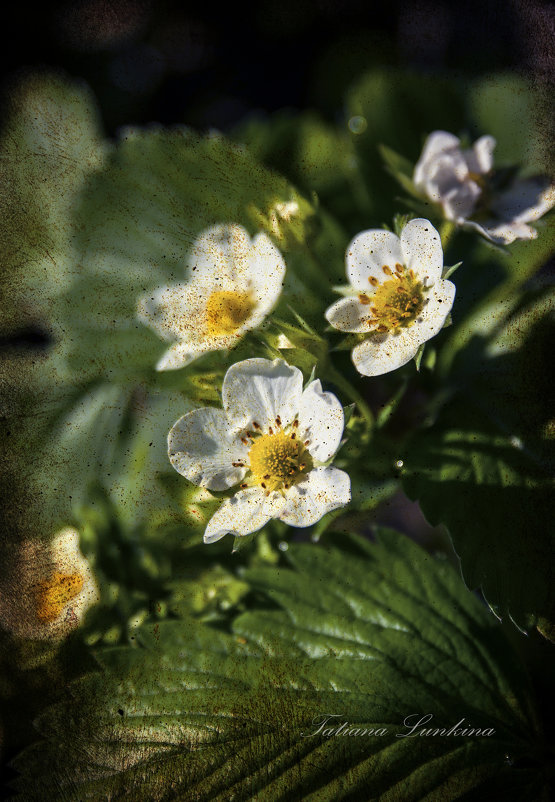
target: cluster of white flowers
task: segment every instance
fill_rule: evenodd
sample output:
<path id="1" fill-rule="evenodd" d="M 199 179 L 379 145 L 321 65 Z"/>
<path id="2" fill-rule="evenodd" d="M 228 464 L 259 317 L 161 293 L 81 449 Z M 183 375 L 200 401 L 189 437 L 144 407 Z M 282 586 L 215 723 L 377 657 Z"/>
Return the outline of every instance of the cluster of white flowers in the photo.
<path id="1" fill-rule="evenodd" d="M 474 229 L 491 241 L 506 245 L 518 239 L 531 239 L 537 236 L 537 231 L 528 224 L 536 221 L 555 205 L 555 187 L 546 177 L 535 177 L 509 180 L 508 186 L 496 187 L 496 175 L 493 165 L 493 152 L 497 142 L 492 136 L 483 136 L 475 142 L 472 148 L 463 149 L 459 138 L 445 131 L 435 131 L 427 138 L 421 155 L 414 169 L 413 180 L 416 188 L 430 200 L 440 205 L 445 218 L 465 227 Z"/>
<path id="2" fill-rule="evenodd" d="M 341 402 L 315 379 L 304 390 L 301 371 L 282 360 L 248 359 L 230 366 L 222 385 L 223 409 L 206 408 L 194 410 L 176 422 L 168 436 L 169 457 L 174 468 L 191 482 L 212 491 L 238 490 L 225 498 L 205 529 L 204 542 L 214 542 L 229 533 L 241 536 L 258 530 L 274 517 L 299 528 L 312 525 L 326 513 L 350 501 L 350 480 L 346 473 L 328 465 L 341 444 L 344 422 Z M 398 236 L 387 229 L 370 229 L 355 236 L 345 253 L 348 286 L 338 289 L 343 296 L 324 313 L 331 327 L 353 336 L 352 360 L 360 375 L 378 376 L 397 369 L 416 357 L 422 345 L 440 332 L 449 318 L 455 297 L 456 286 L 444 277 L 443 250 L 440 235 L 428 219 L 418 218 L 406 223 Z M 192 246 L 186 282 L 160 287 L 138 301 L 138 318 L 172 344 L 156 365 L 158 370 L 178 369 L 210 351 L 233 348 L 247 332 L 260 326 L 279 300 L 286 270 L 284 258 L 266 234 L 259 233 L 253 238 L 237 224 L 221 224 L 204 231 Z M 458 138 L 442 130 L 430 134 L 414 170 L 413 184 L 421 194 L 438 205 L 445 220 L 474 229 L 492 241 L 506 243 L 538 235 L 529 225 L 554 205 L 553 187 L 543 179 L 513 180 L 505 187 L 493 167 L 494 138 L 484 135 L 466 150 Z M 296 204 L 283 208 L 283 214 L 295 215 Z M 293 346 L 285 334 L 277 341 Z"/>

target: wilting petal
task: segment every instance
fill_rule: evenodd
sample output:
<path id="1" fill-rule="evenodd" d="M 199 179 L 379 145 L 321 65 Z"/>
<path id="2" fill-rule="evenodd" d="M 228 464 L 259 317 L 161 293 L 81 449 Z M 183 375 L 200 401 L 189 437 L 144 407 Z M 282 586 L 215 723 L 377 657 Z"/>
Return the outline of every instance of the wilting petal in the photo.
<path id="1" fill-rule="evenodd" d="M 423 282 L 425 287 L 428 287 L 440 279 L 443 267 L 443 253 L 440 236 L 429 220 L 418 218 L 410 221 L 406 224 L 401 233 L 400 241 L 405 267 L 413 270 L 418 279 Z"/>
<path id="2" fill-rule="evenodd" d="M 492 204 L 492 210 L 502 221 L 508 223 L 527 223 L 536 221 L 555 205 L 555 186 L 551 184 L 548 179 L 535 177 L 514 182 L 511 188 L 499 194 Z"/>
<path id="3" fill-rule="evenodd" d="M 350 485 L 350 477 L 344 472 L 332 467 L 312 469 L 304 481 L 291 487 L 287 492 L 287 504 L 279 516 L 286 524 L 296 527 L 307 527 L 317 522 L 328 512 L 348 504 L 351 498 Z"/>
<path id="4" fill-rule="evenodd" d="M 204 534 L 204 543 L 210 543 L 215 542 L 229 533 L 239 536 L 243 536 L 259 530 L 271 519 L 279 516 L 286 502 L 283 496 L 278 491 L 267 495 L 260 487 L 252 487 L 240 491 L 230 498 L 225 500 L 209 521 Z"/>
<path id="5" fill-rule="evenodd" d="M 223 381 L 222 392 L 223 406 L 230 420 L 237 429 L 248 428 L 254 420 L 265 430 L 270 426 L 275 426 L 275 420 L 279 416 L 284 426 L 292 422 L 298 409 L 302 395 L 303 379 L 301 371 L 279 359 L 272 361 L 260 358 L 253 358 L 235 364 L 229 368 Z"/>
<path id="6" fill-rule="evenodd" d="M 481 188 L 473 181 L 469 180 L 459 184 L 454 188 L 443 195 L 441 199 L 441 204 L 446 218 L 460 224 L 462 222 L 472 214 L 479 199 L 482 193 Z"/>
<path id="7" fill-rule="evenodd" d="M 382 269 L 384 265 L 394 271 L 396 263 L 402 263 L 402 254 L 398 237 L 391 232 L 377 229 L 362 232 L 354 238 L 347 249 L 346 258 L 346 269 L 348 280 L 355 289 L 364 292 L 372 289 L 370 278 L 377 279 L 380 283 L 388 278 Z"/>
<path id="8" fill-rule="evenodd" d="M 340 299 L 326 310 L 325 316 L 329 323 L 335 328 L 341 331 L 352 333 L 363 333 L 369 331 L 369 321 L 372 316 L 369 305 L 361 303 L 358 297 L 350 297 Z M 370 297 L 374 292 L 374 288 L 369 285 L 369 290 L 367 293 Z"/>
<path id="9" fill-rule="evenodd" d="M 240 482 L 246 472 L 246 468 L 233 466 L 235 462 L 246 461 L 248 449 L 230 430 L 229 422 L 223 410 L 208 408 L 200 408 L 192 411 L 178 420 L 168 434 L 168 455 L 171 463 L 178 472 L 194 484 L 213 490 L 224 490 Z"/>
<path id="10" fill-rule="evenodd" d="M 460 148 L 460 140 L 452 134 L 444 131 L 438 130 L 430 134 L 427 138 L 424 145 L 421 156 L 415 166 L 413 177 L 413 181 L 417 187 L 422 188 L 429 176 L 430 167 L 442 154 L 451 153 Z"/>
<path id="11" fill-rule="evenodd" d="M 301 400 L 298 413 L 300 439 L 309 441 L 308 449 L 312 457 L 320 462 L 326 462 L 335 454 L 340 444 L 344 427 L 344 417 L 342 405 L 333 393 L 323 391 L 319 380 L 315 380 L 304 390 Z"/>
<path id="12" fill-rule="evenodd" d="M 481 137 L 474 143 L 473 147 L 465 152 L 465 156 L 469 171 L 478 174 L 486 174 L 493 168 L 493 152 L 496 146 L 496 141 L 494 137 L 487 135 Z"/>

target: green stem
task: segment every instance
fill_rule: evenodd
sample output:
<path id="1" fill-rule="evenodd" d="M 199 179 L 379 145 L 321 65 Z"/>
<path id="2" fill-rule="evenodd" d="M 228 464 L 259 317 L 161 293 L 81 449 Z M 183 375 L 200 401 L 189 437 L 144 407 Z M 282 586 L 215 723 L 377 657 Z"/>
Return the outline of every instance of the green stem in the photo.
<path id="1" fill-rule="evenodd" d="M 352 401 L 356 404 L 360 413 L 366 422 L 369 434 L 374 425 L 374 416 L 370 408 L 364 399 L 348 380 L 338 371 L 333 366 L 328 364 L 326 373 L 328 378 L 332 382 Z"/>
<path id="2" fill-rule="evenodd" d="M 440 226 L 439 230 L 443 251 L 445 251 L 452 237 L 456 230 L 456 225 L 453 221 L 445 220 Z"/>

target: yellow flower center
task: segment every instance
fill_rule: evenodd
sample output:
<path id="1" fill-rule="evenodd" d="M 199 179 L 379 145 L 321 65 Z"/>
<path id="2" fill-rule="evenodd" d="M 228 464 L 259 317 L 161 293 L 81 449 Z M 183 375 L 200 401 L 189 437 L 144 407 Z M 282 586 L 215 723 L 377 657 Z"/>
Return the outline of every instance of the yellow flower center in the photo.
<path id="1" fill-rule="evenodd" d="M 59 617 L 65 605 L 77 596 L 83 588 L 84 582 L 82 575 L 78 573 L 72 574 L 64 574 L 59 572 L 55 572 L 50 579 L 42 581 L 37 588 L 37 615 L 40 621 L 44 623 L 48 623 L 53 621 Z"/>
<path id="2" fill-rule="evenodd" d="M 261 435 L 254 440 L 249 452 L 250 469 L 254 483 L 259 485 L 269 492 L 285 489 L 302 480 L 313 467 L 313 462 L 310 454 L 303 443 L 297 439 L 295 431 L 291 434 L 281 431 L 271 434 Z"/>
<path id="3" fill-rule="evenodd" d="M 253 301 L 250 293 L 246 292 L 224 291 L 215 291 L 209 296 L 206 307 L 206 326 L 208 333 L 212 336 L 218 336 L 232 334 L 248 319 L 254 307 Z"/>
<path id="4" fill-rule="evenodd" d="M 387 265 L 381 269 L 391 278 L 380 284 L 372 297 L 363 293 L 359 295 L 359 300 L 364 304 L 371 305 L 372 316 L 369 320 L 370 325 L 378 332 L 385 332 L 398 333 L 401 328 L 405 328 L 412 325 L 422 310 L 426 301 L 422 284 L 415 276 L 412 270 L 407 271 L 400 264 L 396 264 L 394 273 Z"/>

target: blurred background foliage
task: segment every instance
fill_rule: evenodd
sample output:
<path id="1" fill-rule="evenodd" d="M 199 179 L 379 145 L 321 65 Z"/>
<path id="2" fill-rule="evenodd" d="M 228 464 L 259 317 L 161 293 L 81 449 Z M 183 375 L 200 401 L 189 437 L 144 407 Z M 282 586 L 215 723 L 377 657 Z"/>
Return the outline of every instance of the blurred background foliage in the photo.
<path id="1" fill-rule="evenodd" d="M 541 224 L 537 241 L 513 245 L 509 254 L 460 233 L 447 246 L 445 264 L 459 262 L 455 324 L 428 345 L 418 377 L 412 364 L 388 376 L 362 383 L 369 419 L 352 416 L 337 466 L 355 465 L 352 508 L 327 517 L 308 534 L 273 523 L 232 555 L 227 539 L 207 549 L 201 544 L 205 521 L 214 509 L 215 499 L 182 481 L 168 466 L 165 441 L 170 425 L 191 407 L 218 403 L 218 386 L 230 362 L 253 355 L 274 356 L 277 333 L 286 333 L 296 347 L 282 354 L 309 375 L 312 368 L 348 404 L 337 374 L 357 382 L 347 349 L 331 352 L 320 336 L 323 310 L 335 299 L 331 287 L 344 281 L 344 250 L 350 238 L 361 229 L 391 224 L 394 213 L 410 211 L 406 195 L 385 167 L 383 144 L 414 163 L 428 132 L 442 127 L 472 140 L 485 132 L 497 136 L 496 164 L 524 164 L 526 172 L 553 172 L 548 106 L 552 81 L 548 7 L 540 2 L 469 2 L 462 13 L 457 3 L 398 0 L 378 7 L 361 2 L 257 3 L 212 14 L 171 2 L 83 0 L 40 7 L 10 6 L 12 56 L 5 52 L 0 190 L 2 202 L 2 398 L 5 442 L 10 445 L 3 466 L 6 559 L 22 537 L 50 538 L 60 525 L 75 524 L 102 587 L 102 604 L 88 614 L 85 627 L 58 648 L 20 642 L 3 632 L 0 646 L 3 668 L 15 678 L 1 685 L 7 720 L 18 722 L 5 732 L 6 760 L 32 739 L 31 721 L 40 708 L 59 697 L 67 680 L 91 666 L 89 647 L 135 645 L 139 625 L 192 615 L 225 630 L 234 616 L 260 603 L 259 592 L 239 575 L 242 567 L 283 566 L 290 541 L 347 531 L 372 536 L 377 525 L 390 525 L 458 564 L 447 526 L 469 587 L 481 587 L 492 609 L 530 631 L 552 635 L 554 618 L 551 533 L 553 412 L 550 402 L 553 225 Z M 135 299 L 147 289 L 180 279 L 183 260 L 193 239 L 204 226 L 223 218 L 272 233 L 287 258 L 289 282 L 271 328 L 248 336 L 232 355 L 212 354 L 187 371 L 156 375 L 153 368 L 163 345 L 134 319 Z M 546 695 L 545 644 L 538 639 L 524 653 L 539 694 Z M 297 221 L 275 218 L 276 203 L 299 203 Z M 419 210 L 439 225 L 431 207 Z"/>

